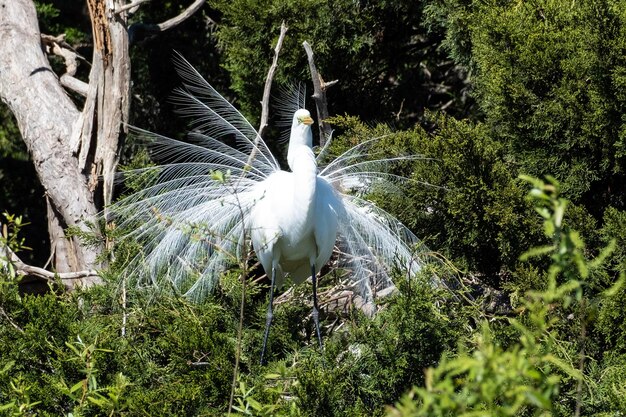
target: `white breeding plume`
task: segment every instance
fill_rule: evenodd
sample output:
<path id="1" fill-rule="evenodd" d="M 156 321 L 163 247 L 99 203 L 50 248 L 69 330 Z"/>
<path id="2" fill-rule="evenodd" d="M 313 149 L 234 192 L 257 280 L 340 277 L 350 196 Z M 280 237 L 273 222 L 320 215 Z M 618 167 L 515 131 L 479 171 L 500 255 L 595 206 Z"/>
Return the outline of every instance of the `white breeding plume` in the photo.
<path id="1" fill-rule="evenodd" d="M 317 162 L 311 148 L 310 116 L 307 110 L 299 110 L 294 116 L 287 160 L 292 172 L 283 171 L 267 146 L 247 120 L 200 76 L 188 62 L 180 58 L 177 63 L 184 85 L 175 95 L 182 114 L 192 119 L 193 129 L 185 142 L 144 131 L 136 130 L 146 140 L 152 157 L 159 165 L 125 172 L 124 176 L 137 191 L 112 205 L 109 210 L 124 236 L 139 244 L 139 253 L 129 263 L 126 273 L 139 285 L 152 285 L 162 288 L 173 288 L 191 299 L 200 299 L 209 293 L 227 268 L 248 255 L 243 252 L 245 239 L 251 238 L 257 255 L 267 273 L 275 276 L 279 286 L 286 271 L 296 283 L 317 272 L 330 258 L 334 247 L 338 266 L 348 269 L 354 289 L 367 301 L 373 300 L 373 290 L 392 286 L 388 271 L 394 264 L 412 275 L 419 270 L 422 262 L 415 254 L 417 238 L 396 219 L 363 197 L 374 185 L 395 188 L 400 178 L 386 172 L 394 162 L 419 158 L 415 156 L 368 160 L 367 152 L 376 138 L 360 144 L 348 150 L 318 171 Z M 294 136 L 294 127 L 302 129 L 301 136 Z"/>

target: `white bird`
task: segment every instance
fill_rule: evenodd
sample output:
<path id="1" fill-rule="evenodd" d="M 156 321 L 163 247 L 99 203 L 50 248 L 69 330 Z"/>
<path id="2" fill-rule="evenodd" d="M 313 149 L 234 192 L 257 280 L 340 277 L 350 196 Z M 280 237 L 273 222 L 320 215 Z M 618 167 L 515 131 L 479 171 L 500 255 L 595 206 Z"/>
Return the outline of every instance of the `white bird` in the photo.
<path id="1" fill-rule="evenodd" d="M 399 178 L 384 171 L 395 162 L 420 158 L 414 155 L 368 161 L 366 153 L 375 139 L 357 145 L 333 160 L 318 173 L 317 161 L 312 149 L 311 118 L 308 111 L 301 109 L 294 114 L 287 158 L 291 172 L 283 171 L 263 140 L 245 118 L 204 80 L 188 62 L 180 58 L 177 65 L 185 86 L 176 95 L 182 113 L 191 118 L 195 128 L 184 142 L 136 129 L 146 139 L 152 156 L 160 165 L 124 172 L 123 176 L 136 191 L 109 207 L 124 238 L 138 243 L 139 251 L 126 266 L 126 273 L 140 285 L 148 284 L 160 288 L 172 287 L 187 297 L 198 300 L 206 296 L 229 266 L 246 257 L 244 241 L 251 238 L 256 254 L 272 281 L 263 348 L 264 353 L 272 315 L 273 287 L 282 283 L 284 273 L 288 273 L 296 284 L 311 276 L 313 283 L 314 318 L 318 340 L 321 345 L 316 294 L 316 275 L 328 261 L 336 245 L 339 249 L 339 265 L 350 272 L 353 288 L 368 302 L 372 302 L 374 290 L 394 285 L 389 278 L 389 268 L 397 264 L 412 275 L 421 268 L 422 261 L 415 253 L 416 237 L 395 218 L 364 198 L 364 194 L 377 184 L 393 189 Z M 349 188 L 357 184 L 357 192 L 351 194 Z"/>
<path id="2" fill-rule="evenodd" d="M 316 274 L 330 259 L 337 237 L 338 217 L 345 217 L 342 200 L 337 196 L 332 186 L 323 178 L 317 176 L 317 163 L 312 148 L 312 135 L 310 126 L 313 122 L 309 112 L 303 108 L 294 113 L 287 158 L 291 172 L 281 171 L 275 172 L 258 185 L 262 196 L 251 211 L 250 222 L 252 243 L 256 254 L 266 272 L 271 276 L 270 299 L 267 315 L 261 358 L 262 364 L 273 313 L 272 308 L 274 287 L 277 275 L 281 284 L 284 272 L 289 273 L 295 284 L 300 283 L 311 275 L 313 290 L 313 317 L 318 341 L 321 349 L 322 344 L 319 322 Z"/>

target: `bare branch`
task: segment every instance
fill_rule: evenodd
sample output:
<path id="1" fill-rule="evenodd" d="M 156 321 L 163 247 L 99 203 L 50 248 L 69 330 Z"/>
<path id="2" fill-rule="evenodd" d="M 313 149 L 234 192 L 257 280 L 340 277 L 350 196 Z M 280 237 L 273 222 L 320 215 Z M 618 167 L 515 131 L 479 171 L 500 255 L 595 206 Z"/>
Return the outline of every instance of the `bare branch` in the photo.
<path id="1" fill-rule="evenodd" d="M 263 97 L 261 103 L 262 108 L 260 125 L 258 133 L 262 137 L 268 125 L 269 111 L 269 101 L 272 81 L 277 68 L 279 53 L 282 47 L 283 41 L 288 28 L 283 20 L 281 24 L 280 34 L 275 48 L 273 61 L 268 71 L 265 83 Z"/>
<path id="2" fill-rule="evenodd" d="M 181 13 L 177 16 L 159 24 L 157 24 L 159 31 L 164 31 L 172 28 L 178 25 L 187 19 L 197 11 L 204 4 L 206 0 L 197 0 Z"/>
<path id="3" fill-rule="evenodd" d="M 73 272 L 67 272 L 57 273 L 46 270 L 45 269 L 29 265 L 23 262 L 5 243 L 0 241 L 0 252 L 3 252 L 7 262 L 11 263 L 14 267 L 18 275 L 25 276 L 33 276 L 45 279 L 53 282 L 55 279 L 70 280 L 95 276 L 99 276 L 98 272 L 94 270 L 89 270 Z"/>
<path id="4" fill-rule="evenodd" d="M 250 166 L 256 155 L 258 142 L 263 135 L 268 125 L 269 101 L 272 81 L 277 67 L 278 59 L 285 35 L 288 29 L 284 21 L 281 24 L 281 31 L 276 46 L 274 50 L 275 54 L 267 75 L 264 88 L 264 92 L 261 103 L 262 108 L 261 115 L 261 120 L 258 134 L 254 141 L 254 146 L 245 165 Z"/>
<path id="5" fill-rule="evenodd" d="M 148 24 L 140 22 L 134 23 L 128 28 L 128 32 L 131 44 L 145 36 L 165 31 L 175 27 L 193 15 L 207 0 L 195 0 L 190 6 L 185 9 L 178 15 L 164 22 L 156 24 Z M 150 0 L 137 0 L 131 4 L 138 6 L 144 2 Z M 125 6 L 119 9 L 124 9 L 127 7 Z"/>
<path id="6" fill-rule="evenodd" d="M 139 6 L 144 3 L 151 1 L 152 0 L 135 0 L 135 1 L 120 7 L 115 10 L 114 14 L 119 14 L 131 9 L 135 9 L 130 12 L 134 13 Z"/>
<path id="7" fill-rule="evenodd" d="M 74 77 L 78 67 L 78 60 L 82 57 L 71 48 L 65 41 L 65 33 L 56 37 L 49 35 L 41 34 L 41 38 L 44 45 L 46 46 L 47 52 L 52 53 L 63 58 L 66 66 L 66 73 L 60 77 L 60 81 L 63 86 L 75 92 L 86 98 L 88 90 L 88 84 Z"/>
<path id="8" fill-rule="evenodd" d="M 332 127 L 324 121 L 329 117 L 326 95 L 326 90 L 337 83 L 339 80 L 334 80 L 326 83 L 316 69 L 313 50 L 308 42 L 304 40 L 303 46 L 307 54 L 314 90 L 313 97 L 316 105 L 319 123 L 320 137 L 320 146 L 324 148 L 328 140 L 329 142 L 332 135 Z"/>

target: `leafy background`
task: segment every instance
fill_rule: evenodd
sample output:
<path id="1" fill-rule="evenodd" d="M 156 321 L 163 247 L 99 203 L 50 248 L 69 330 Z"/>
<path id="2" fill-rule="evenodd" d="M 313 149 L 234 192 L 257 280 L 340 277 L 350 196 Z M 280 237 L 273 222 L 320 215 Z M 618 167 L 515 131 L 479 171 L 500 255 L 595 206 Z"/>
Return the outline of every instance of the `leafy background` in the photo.
<path id="1" fill-rule="evenodd" d="M 296 288 L 276 309 L 267 368 L 258 365 L 267 296 L 265 280 L 249 285 L 241 345 L 236 339 L 241 287 L 238 268 L 225 272 L 219 290 L 200 305 L 170 295 L 133 290 L 123 293 L 118 265 L 112 265 L 104 286 L 67 295 L 54 286 L 40 295 L 25 294 L 9 267 L 3 270 L 0 291 L 0 410 L 7 415 L 221 415 L 228 411 L 235 354 L 241 352 L 240 376 L 235 384 L 234 412 L 253 415 L 567 415 L 622 415 L 626 409 L 626 334 L 623 278 L 626 254 L 625 169 L 626 2 L 622 0 L 545 0 L 297 1 L 217 0 L 172 31 L 152 36 L 139 24 L 162 21 L 186 7 L 178 2 L 150 2 L 132 18 L 132 124 L 163 134 L 180 137 L 186 128 L 168 99 L 178 82 L 172 63 L 173 50 L 180 52 L 253 122 L 259 119 L 262 88 L 282 20 L 289 26 L 275 84 L 310 79 L 302 42 L 306 39 L 315 49 L 317 65 L 325 80 L 340 80 L 327 94 L 336 134 L 332 152 L 370 137 L 386 135 L 378 152 L 422 155 L 429 159 L 405 166 L 400 173 L 410 179 L 403 194 L 374 193 L 370 197 L 398 217 L 432 248 L 433 267 L 411 282 L 397 275 L 399 294 L 380 302 L 381 312 L 371 320 L 353 308 L 324 307 L 326 345 L 323 353 L 314 348 L 306 287 Z M 47 258 L 45 200 L 9 110 L 0 106 L 0 211 L 10 213 L 1 237 L 30 262 L 42 266 Z M 86 7 L 81 1 L 37 1 L 42 33 L 66 33 L 68 42 L 87 58 L 91 55 L 91 35 Z M 123 164 L 138 164 L 138 146 L 130 142 L 124 150 Z M 448 287 L 434 288 L 426 282 L 432 272 L 444 277 Z M 321 290 L 330 290 L 336 273 L 330 273 Z M 120 247 L 117 260 L 123 261 L 126 247 Z M 544 180 L 520 179 L 520 173 Z"/>

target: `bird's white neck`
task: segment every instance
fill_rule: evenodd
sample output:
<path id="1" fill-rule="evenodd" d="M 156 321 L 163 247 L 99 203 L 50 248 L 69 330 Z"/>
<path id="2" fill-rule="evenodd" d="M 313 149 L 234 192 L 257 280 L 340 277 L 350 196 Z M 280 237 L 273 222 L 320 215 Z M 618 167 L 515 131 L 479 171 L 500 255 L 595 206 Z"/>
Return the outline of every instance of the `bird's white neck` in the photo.
<path id="1" fill-rule="evenodd" d="M 298 207 L 298 212 L 302 220 L 302 224 L 313 224 L 308 220 L 313 216 L 314 206 L 312 203 L 315 199 L 316 193 L 317 169 L 317 165 L 314 153 L 310 147 L 305 145 L 290 146 L 289 151 L 291 155 L 291 166 L 293 174 L 295 177 L 293 195 L 292 193 L 294 206 Z"/>
<path id="2" fill-rule="evenodd" d="M 302 224 L 309 224 L 308 220 L 313 214 L 313 202 L 315 198 L 317 174 L 317 165 L 315 156 L 312 150 L 312 135 L 310 125 L 301 122 L 294 116 L 291 132 L 288 153 L 287 157 L 289 166 L 295 177 L 293 194 L 293 204 L 299 207 L 298 213 L 303 221 Z"/>
<path id="3" fill-rule="evenodd" d="M 292 126 L 289 145 L 287 157 L 288 164 L 291 170 L 294 171 L 294 162 L 296 148 L 297 150 L 299 146 L 305 146 L 312 150 L 312 134 L 310 126 L 300 123 L 298 124 L 295 120 Z"/>

